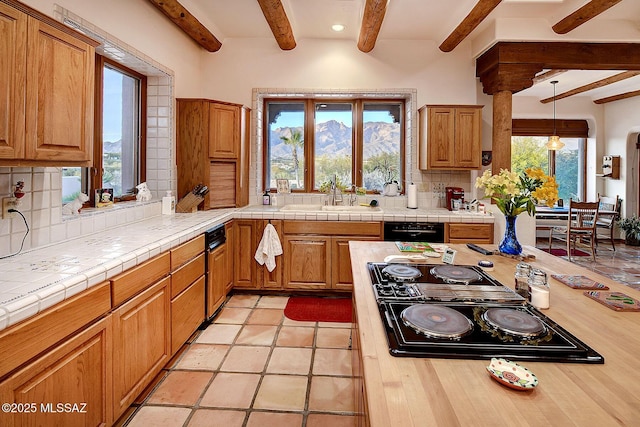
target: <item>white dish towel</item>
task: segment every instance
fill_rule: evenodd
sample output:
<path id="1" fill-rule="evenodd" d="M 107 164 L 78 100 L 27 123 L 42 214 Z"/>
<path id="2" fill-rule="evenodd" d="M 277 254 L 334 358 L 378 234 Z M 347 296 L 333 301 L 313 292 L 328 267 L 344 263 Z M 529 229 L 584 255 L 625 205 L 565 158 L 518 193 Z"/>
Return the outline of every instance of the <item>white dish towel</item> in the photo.
<path id="1" fill-rule="evenodd" d="M 273 271 L 276 266 L 275 257 L 283 253 L 282 247 L 276 230 L 270 222 L 264 229 L 262 238 L 259 244 L 254 257 L 260 265 L 266 265 L 269 272 Z"/>

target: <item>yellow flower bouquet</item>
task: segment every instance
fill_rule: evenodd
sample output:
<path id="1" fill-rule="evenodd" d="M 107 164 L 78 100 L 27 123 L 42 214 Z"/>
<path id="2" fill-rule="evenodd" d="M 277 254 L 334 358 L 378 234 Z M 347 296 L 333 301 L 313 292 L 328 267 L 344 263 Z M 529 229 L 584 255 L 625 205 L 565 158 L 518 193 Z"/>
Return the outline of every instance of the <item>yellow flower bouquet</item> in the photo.
<path id="1" fill-rule="evenodd" d="M 544 200 L 547 206 L 552 207 L 558 199 L 558 187 L 554 177 L 547 176 L 540 168 L 529 168 L 522 175 L 503 169 L 496 175 L 492 175 L 490 170 L 485 171 L 482 176 L 477 178 L 475 186 L 484 189 L 485 196 L 493 199 L 501 212 L 505 215 L 506 225 L 504 237 L 498 246 L 499 251 L 511 255 L 519 255 L 522 251 L 522 247 L 516 238 L 515 221 L 519 214 L 526 211 L 531 216 L 535 215 L 536 204 Z"/>
<path id="2" fill-rule="evenodd" d="M 536 204 L 544 201 L 547 206 L 552 207 L 558 199 L 558 187 L 554 177 L 547 176 L 540 168 L 529 168 L 522 174 L 502 169 L 498 175 L 492 175 L 490 170 L 485 171 L 482 176 L 477 178 L 475 186 L 484 189 L 485 196 L 493 199 L 501 212 L 506 216 L 516 216 L 525 211 L 531 216 L 535 214 Z"/>

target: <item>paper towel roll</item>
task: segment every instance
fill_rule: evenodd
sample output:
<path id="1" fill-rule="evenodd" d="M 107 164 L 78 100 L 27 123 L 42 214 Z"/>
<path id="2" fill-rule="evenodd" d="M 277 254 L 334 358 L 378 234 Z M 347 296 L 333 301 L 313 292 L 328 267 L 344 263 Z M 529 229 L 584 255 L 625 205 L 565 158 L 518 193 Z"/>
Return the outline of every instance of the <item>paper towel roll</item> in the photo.
<path id="1" fill-rule="evenodd" d="M 407 193 L 407 208 L 414 209 L 418 208 L 417 199 L 417 186 L 413 183 L 412 183 L 408 186 Z"/>

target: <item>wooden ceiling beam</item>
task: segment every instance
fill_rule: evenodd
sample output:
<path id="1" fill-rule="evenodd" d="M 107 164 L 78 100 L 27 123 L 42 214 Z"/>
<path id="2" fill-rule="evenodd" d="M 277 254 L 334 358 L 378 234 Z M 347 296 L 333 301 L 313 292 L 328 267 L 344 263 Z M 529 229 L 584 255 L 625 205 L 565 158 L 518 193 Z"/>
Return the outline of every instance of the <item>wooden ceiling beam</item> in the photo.
<path id="1" fill-rule="evenodd" d="M 545 69 L 592 70 L 640 70 L 640 44 L 630 43 L 529 42 L 498 42 L 476 60 L 476 75 L 482 83 L 484 93 L 491 95 L 498 92 L 506 90 L 515 93 L 532 86 L 535 75 Z"/>
<path id="2" fill-rule="evenodd" d="M 565 69 L 553 69 L 537 75 L 532 79 L 534 85 L 536 84 L 550 79 L 567 71 L 569 71 Z"/>
<path id="3" fill-rule="evenodd" d="M 262 10 L 264 16 L 279 46 L 283 50 L 291 50 L 296 47 L 296 43 L 291 26 L 282 3 L 281 0 L 257 0 Z"/>
<path id="4" fill-rule="evenodd" d="M 556 100 L 566 98 L 577 94 L 582 93 L 618 82 L 635 76 L 640 75 L 640 71 L 626 71 L 597 81 L 571 90 L 557 95 L 555 97 Z M 540 100 L 540 102 L 544 104 L 552 102 L 555 98 L 551 97 Z"/>
<path id="5" fill-rule="evenodd" d="M 166 15 L 169 19 L 198 44 L 209 52 L 217 52 L 223 44 L 183 6 L 178 0 L 150 0 L 148 1 Z"/>
<path id="6" fill-rule="evenodd" d="M 557 34 L 566 34 L 622 1 L 623 0 L 592 0 L 587 3 L 566 17 L 561 20 L 552 27 Z"/>
<path id="7" fill-rule="evenodd" d="M 607 97 L 595 100 L 594 99 L 594 103 L 598 104 L 602 104 L 616 101 L 633 97 L 640 96 L 640 90 L 635 90 L 637 91 L 633 91 L 620 94 Z"/>
<path id="8" fill-rule="evenodd" d="M 470 12 L 443 42 L 439 47 L 440 50 L 444 52 L 450 52 L 470 34 L 493 10 L 502 0 L 479 0 Z"/>
<path id="9" fill-rule="evenodd" d="M 374 47 L 381 28 L 382 23 L 385 17 L 388 0 L 366 0 L 360 31 L 358 43 L 358 49 L 363 52 L 367 53 L 371 51 Z"/>

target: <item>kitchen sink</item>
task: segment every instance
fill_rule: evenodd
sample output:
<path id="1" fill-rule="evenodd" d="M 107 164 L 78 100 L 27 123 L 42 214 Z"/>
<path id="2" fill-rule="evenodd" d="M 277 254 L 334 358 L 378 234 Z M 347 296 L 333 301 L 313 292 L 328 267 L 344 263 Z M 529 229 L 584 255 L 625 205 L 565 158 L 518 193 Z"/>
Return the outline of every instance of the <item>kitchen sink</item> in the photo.
<path id="1" fill-rule="evenodd" d="M 290 204 L 280 208 L 280 211 L 297 212 L 341 212 L 345 213 L 352 212 L 358 213 L 377 212 L 382 212 L 380 207 L 359 206 L 337 205 L 333 206 L 331 205 L 307 204 Z"/>

